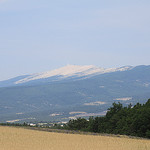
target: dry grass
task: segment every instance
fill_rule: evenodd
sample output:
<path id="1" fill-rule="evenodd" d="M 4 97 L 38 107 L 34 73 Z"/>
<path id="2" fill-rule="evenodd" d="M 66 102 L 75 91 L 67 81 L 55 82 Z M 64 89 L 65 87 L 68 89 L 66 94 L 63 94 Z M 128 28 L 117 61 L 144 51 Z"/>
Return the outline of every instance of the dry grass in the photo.
<path id="1" fill-rule="evenodd" d="M 85 135 L 72 134 L 56 133 L 39 131 L 29 130 L 21 128 L 4 127 L 0 126 L 0 150 L 150 150 L 150 140 L 134 139 L 114 137 L 101 136 Z"/>

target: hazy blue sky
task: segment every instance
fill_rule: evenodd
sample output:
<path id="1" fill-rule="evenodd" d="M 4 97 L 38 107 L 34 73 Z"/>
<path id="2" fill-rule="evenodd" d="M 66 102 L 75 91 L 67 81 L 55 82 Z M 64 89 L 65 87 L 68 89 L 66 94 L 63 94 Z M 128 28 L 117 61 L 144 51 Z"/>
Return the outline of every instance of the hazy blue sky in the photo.
<path id="1" fill-rule="evenodd" d="M 80 65 L 95 65 L 101 67 L 118 67 L 126 65 L 139 65 L 141 64 L 150 65 L 150 0 L 123 0 L 125 1 L 117 0 L 0 0 L 0 80 L 6 79 L 14 76 L 50 70 L 69 64 Z"/>

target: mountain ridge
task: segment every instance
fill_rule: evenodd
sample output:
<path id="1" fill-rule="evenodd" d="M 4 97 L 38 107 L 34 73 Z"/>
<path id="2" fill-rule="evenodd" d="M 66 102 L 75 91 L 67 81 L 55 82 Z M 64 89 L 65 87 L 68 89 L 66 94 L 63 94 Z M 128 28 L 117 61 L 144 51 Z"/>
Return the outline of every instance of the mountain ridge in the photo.
<path id="1" fill-rule="evenodd" d="M 125 71 L 130 70 L 134 68 L 133 66 L 125 66 L 117 68 L 106 68 L 97 67 L 93 65 L 86 65 L 82 66 L 76 65 L 69 65 L 56 69 L 44 72 L 31 74 L 30 75 L 20 76 L 3 81 L 0 82 L 0 87 L 4 87 L 6 82 L 6 86 L 13 86 L 18 85 L 31 83 L 46 82 L 58 81 L 70 79 L 81 79 L 88 78 L 92 76 L 96 76 L 96 75 L 108 73 L 120 71 Z"/>

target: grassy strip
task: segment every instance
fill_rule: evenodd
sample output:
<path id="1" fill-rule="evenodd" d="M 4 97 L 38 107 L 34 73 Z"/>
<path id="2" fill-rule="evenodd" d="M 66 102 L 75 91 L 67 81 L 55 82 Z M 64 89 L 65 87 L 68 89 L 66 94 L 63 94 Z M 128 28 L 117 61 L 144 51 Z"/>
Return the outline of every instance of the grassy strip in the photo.
<path id="1" fill-rule="evenodd" d="M 117 137 L 123 138 L 138 139 L 146 140 L 150 140 L 150 139 L 140 137 L 130 136 L 125 135 L 121 135 L 117 134 L 119 135 L 113 134 L 99 133 L 89 132 L 85 132 L 77 130 L 69 130 L 57 129 L 43 128 L 39 127 L 35 127 L 19 126 L 12 126 L 10 127 L 21 128 L 25 129 L 34 130 L 48 132 L 60 133 L 69 134 L 75 134 L 86 135 L 101 136 Z"/>

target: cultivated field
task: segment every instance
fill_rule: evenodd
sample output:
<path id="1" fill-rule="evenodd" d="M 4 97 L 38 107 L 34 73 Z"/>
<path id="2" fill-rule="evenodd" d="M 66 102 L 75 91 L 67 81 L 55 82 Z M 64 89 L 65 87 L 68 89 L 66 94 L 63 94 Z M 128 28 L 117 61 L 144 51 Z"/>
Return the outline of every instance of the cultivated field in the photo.
<path id="1" fill-rule="evenodd" d="M 60 133 L 56 133 L 40 131 L 29 130 L 21 128 L 5 127 L 0 126 L 0 150 L 150 150 L 150 140 L 134 139 L 119 137 L 98 136 L 88 135 L 70 134 Z"/>

